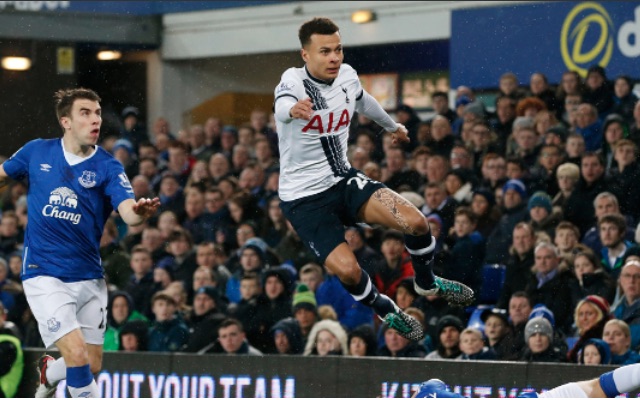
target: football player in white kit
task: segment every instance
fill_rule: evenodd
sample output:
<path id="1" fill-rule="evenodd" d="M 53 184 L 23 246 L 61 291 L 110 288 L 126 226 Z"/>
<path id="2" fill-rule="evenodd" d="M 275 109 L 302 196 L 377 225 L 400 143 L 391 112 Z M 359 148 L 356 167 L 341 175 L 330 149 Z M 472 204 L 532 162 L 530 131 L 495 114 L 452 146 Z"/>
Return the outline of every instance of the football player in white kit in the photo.
<path id="1" fill-rule="evenodd" d="M 159 198 L 134 200 L 133 191 L 121 164 L 106 151 L 97 146 L 102 118 L 98 95 L 91 90 L 80 88 L 57 91 L 54 97 L 57 117 L 64 133 L 62 138 L 31 140 L 0 166 L 0 181 L 6 181 L 7 176 L 17 180 L 26 178 L 29 182 L 27 200 L 29 221 L 25 233 L 22 275 L 24 291 L 30 307 L 38 323 L 39 330 L 47 349 L 55 345 L 63 356 L 56 360 L 46 354 L 37 362 L 41 380 L 35 397 L 53 397 L 57 382 L 66 378 L 69 391 L 73 397 L 99 397 L 98 389 L 93 375 L 101 371 L 102 351 L 106 322 L 107 290 L 99 252 L 99 244 L 104 225 L 115 208 L 128 225 L 138 225 L 156 212 L 160 204 Z"/>
<path id="2" fill-rule="evenodd" d="M 621 394 L 636 390 L 640 387 L 640 363 L 620 367 L 612 371 L 602 374 L 599 378 L 583 381 L 568 383 L 542 393 L 530 392 L 521 393 L 517 398 L 614 398 Z M 412 397 L 417 398 L 465 398 L 462 395 L 449 391 L 443 381 L 436 379 L 432 379 L 421 384 L 418 390 Z"/>
<path id="3" fill-rule="evenodd" d="M 461 284 L 434 276 L 431 268 L 435 243 L 424 215 L 408 201 L 379 182 L 370 179 L 361 172 L 351 167 L 346 155 L 349 125 L 355 111 L 374 120 L 392 135 L 394 143 L 409 141 L 406 128 L 392 119 L 371 95 L 364 91 L 355 70 L 343 62 L 344 57 L 339 28 L 328 18 L 316 18 L 303 24 L 299 30 L 301 54 L 306 66 L 299 68 L 291 68 L 284 72 L 275 92 L 274 110 L 279 140 L 280 166 L 279 194 L 283 212 L 304 242 L 328 268 L 338 276 L 343 285 L 356 300 L 372 307 L 378 316 L 408 339 L 419 340 L 425 335 L 419 322 L 402 312 L 392 300 L 378 292 L 365 271 L 361 269 L 344 239 L 344 227 L 360 222 L 382 225 L 403 232 L 406 246 L 411 256 L 415 274 L 415 288 L 422 295 L 438 295 L 455 304 L 465 305 L 473 301 L 473 290 Z"/>

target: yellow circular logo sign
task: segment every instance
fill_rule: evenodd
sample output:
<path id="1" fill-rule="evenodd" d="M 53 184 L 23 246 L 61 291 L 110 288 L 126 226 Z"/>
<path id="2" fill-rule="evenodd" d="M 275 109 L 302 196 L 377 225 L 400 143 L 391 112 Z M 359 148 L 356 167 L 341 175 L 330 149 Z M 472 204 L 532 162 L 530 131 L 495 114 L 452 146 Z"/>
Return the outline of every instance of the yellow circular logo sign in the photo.
<path id="1" fill-rule="evenodd" d="M 593 2 L 584 2 L 575 6 L 566 17 L 562 27 L 560 42 L 561 53 L 563 60 L 568 69 L 577 71 L 581 76 L 585 77 L 589 67 L 595 63 L 605 68 L 610 61 L 613 50 L 613 23 L 608 13 L 600 4 Z M 585 39 L 590 31 L 595 31 L 600 34 L 595 42 L 585 43 Z"/>

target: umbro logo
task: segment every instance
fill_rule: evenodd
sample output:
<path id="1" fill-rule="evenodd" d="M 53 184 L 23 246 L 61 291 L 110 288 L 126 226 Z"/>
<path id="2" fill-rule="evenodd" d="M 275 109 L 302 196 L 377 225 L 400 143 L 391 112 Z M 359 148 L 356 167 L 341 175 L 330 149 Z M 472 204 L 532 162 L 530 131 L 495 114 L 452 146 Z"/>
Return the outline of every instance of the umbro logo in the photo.
<path id="1" fill-rule="evenodd" d="M 46 172 L 50 172 L 50 170 L 52 167 L 51 165 L 47 164 L 40 164 L 41 170 L 42 171 Z"/>

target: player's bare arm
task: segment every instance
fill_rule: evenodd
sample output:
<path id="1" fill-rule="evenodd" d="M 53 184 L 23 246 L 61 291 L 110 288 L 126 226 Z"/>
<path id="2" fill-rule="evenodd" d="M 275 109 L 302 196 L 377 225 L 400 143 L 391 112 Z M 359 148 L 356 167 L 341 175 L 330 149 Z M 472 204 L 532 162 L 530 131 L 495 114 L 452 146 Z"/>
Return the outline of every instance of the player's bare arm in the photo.
<path id="1" fill-rule="evenodd" d="M 294 106 L 290 109 L 289 114 L 292 118 L 304 119 L 305 120 L 310 120 L 313 114 L 313 104 L 310 98 L 306 98 L 298 101 Z"/>
<path id="2" fill-rule="evenodd" d="M 145 220 L 153 216 L 157 211 L 160 205 L 160 201 L 157 197 L 152 199 L 142 198 L 137 201 L 130 199 L 122 201 L 118 207 L 118 211 L 125 222 L 129 225 L 133 226 L 141 224 Z"/>

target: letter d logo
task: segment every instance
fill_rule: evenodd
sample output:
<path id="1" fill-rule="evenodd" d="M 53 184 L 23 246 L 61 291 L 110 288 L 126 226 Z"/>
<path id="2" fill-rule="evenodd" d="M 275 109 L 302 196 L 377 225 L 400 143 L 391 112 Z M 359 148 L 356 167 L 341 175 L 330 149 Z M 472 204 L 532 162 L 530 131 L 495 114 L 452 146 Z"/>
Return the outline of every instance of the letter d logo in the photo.
<path id="1" fill-rule="evenodd" d="M 560 42 L 561 54 L 564 62 L 568 69 L 577 71 L 581 76 L 586 77 L 587 69 L 593 64 L 597 64 L 605 68 L 610 61 L 613 49 L 613 39 L 611 34 L 614 30 L 612 21 L 608 13 L 600 4 L 593 2 L 585 2 L 575 6 L 566 17 L 562 27 Z"/>
<path id="2" fill-rule="evenodd" d="M 635 20 L 626 22 L 622 25 L 618 33 L 618 45 L 622 54 L 628 57 L 636 57 L 640 56 L 640 6 L 634 10 Z M 630 36 L 634 36 L 633 45 L 630 40 Z"/>

